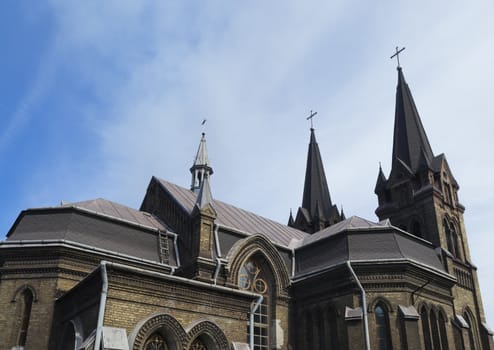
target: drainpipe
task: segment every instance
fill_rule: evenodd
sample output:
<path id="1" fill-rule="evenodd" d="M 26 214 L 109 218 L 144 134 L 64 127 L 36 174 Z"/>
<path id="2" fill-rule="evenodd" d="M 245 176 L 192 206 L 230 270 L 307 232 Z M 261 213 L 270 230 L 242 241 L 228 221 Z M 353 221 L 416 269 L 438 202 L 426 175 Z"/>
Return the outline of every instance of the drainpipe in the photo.
<path id="1" fill-rule="evenodd" d="M 249 336 L 250 334 L 249 345 L 250 349 L 253 350 L 254 348 L 254 315 L 263 300 L 263 296 L 259 295 L 258 299 L 251 309 L 249 327 Z"/>
<path id="2" fill-rule="evenodd" d="M 100 265 L 101 267 L 101 272 L 103 284 L 102 286 L 100 302 L 98 314 L 97 325 L 96 333 L 95 338 L 94 350 L 100 350 L 102 332 L 106 303 L 108 288 L 108 281 L 106 265 L 108 263 L 105 261 L 101 261 Z"/>
<path id="3" fill-rule="evenodd" d="M 362 304 L 364 329 L 365 344 L 365 348 L 366 350 L 370 350 L 370 342 L 369 331 L 368 322 L 367 305 L 365 291 L 351 265 L 350 261 L 348 259 L 347 263 L 348 269 L 349 269 L 359 288 L 361 293 L 361 300 Z"/>
<path id="4" fill-rule="evenodd" d="M 222 263 L 222 259 L 218 257 L 217 256 L 216 261 L 217 262 L 213 278 L 213 284 L 215 285 L 217 284 L 217 280 Z"/>
<path id="5" fill-rule="evenodd" d="M 172 234 L 173 236 L 173 244 L 175 253 L 176 261 L 177 266 L 176 267 L 172 269 L 172 274 L 174 274 L 175 270 L 181 266 L 179 253 L 177 241 L 178 237 L 179 236 L 175 233 L 167 232 L 167 234 Z"/>

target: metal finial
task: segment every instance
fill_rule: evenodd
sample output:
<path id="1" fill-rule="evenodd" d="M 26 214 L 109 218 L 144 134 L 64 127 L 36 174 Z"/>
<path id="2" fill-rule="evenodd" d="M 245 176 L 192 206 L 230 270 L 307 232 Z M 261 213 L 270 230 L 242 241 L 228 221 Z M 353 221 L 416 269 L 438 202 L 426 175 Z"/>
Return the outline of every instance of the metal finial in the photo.
<path id="1" fill-rule="evenodd" d="M 310 114 L 310 116 L 306 118 L 306 120 L 310 120 L 311 124 L 311 129 L 313 129 L 313 119 L 316 114 L 317 116 L 317 112 L 313 112 L 311 109 Z"/>
<path id="2" fill-rule="evenodd" d="M 395 56 L 397 59 L 397 68 L 401 68 L 399 59 L 399 55 L 404 49 L 405 51 L 405 47 L 404 47 L 400 49 L 399 48 L 397 45 L 395 50 L 396 50 L 395 54 L 394 54 L 389 58 L 393 59 Z"/>

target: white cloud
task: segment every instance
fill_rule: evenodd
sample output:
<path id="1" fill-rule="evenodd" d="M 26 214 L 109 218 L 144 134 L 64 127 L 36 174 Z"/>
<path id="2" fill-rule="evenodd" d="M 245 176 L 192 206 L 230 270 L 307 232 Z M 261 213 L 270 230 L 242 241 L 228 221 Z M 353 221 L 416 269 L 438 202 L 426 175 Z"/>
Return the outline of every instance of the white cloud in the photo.
<path id="1" fill-rule="evenodd" d="M 493 202 L 493 108 L 490 102 L 493 54 L 493 24 L 488 15 L 494 6 L 487 2 L 470 3 L 450 2 L 446 4 L 425 2 L 365 5 L 348 2 L 313 1 L 301 3 L 294 1 L 226 4 L 218 1 L 203 3 L 114 1 L 99 2 L 53 1 L 59 25 L 60 57 L 66 64 L 73 63 L 82 84 L 92 91 L 96 100 L 81 107 L 81 117 L 89 119 L 99 139 L 97 147 L 102 167 L 91 179 L 91 190 L 134 207 L 139 206 L 149 176 L 156 175 L 185 186 L 189 183 L 189 169 L 200 137 L 200 121 L 206 116 L 208 145 L 215 172 L 212 181 L 214 196 L 282 222 L 286 221 L 291 206 L 295 211 L 301 200 L 309 126 L 305 118 L 311 108 L 319 112 L 315 122 L 319 144 L 323 155 L 333 201 L 344 206 L 347 216 L 356 214 L 372 219 L 377 200 L 373 193 L 379 160 L 387 173 L 391 154 L 395 83 L 394 63 L 388 59 L 397 44 L 407 46 L 401 61 L 435 152 L 445 152 L 462 189 L 459 195 L 467 206 L 466 218 L 472 253 L 481 273 L 484 300 L 490 322 L 494 323 L 494 306 L 485 296 L 494 294 L 494 284 L 487 276 L 494 268 L 486 247 L 494 244 L 494 237 L 488 233 L 489 211 Z M 75 198 L 90 194 L 82 187 Z M 53 193 L 49 183 L 41 193 Z"/>

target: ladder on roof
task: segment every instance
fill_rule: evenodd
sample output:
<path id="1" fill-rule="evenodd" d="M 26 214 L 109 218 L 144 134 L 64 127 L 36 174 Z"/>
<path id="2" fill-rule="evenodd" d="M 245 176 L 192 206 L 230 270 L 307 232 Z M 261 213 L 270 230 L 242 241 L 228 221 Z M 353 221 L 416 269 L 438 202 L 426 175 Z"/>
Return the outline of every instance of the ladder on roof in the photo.
<path id="1" fill-rule="evenodd" d="M 169 241 L 166 232 L 162 232 L 161 230 L 158 230 L 159 248 L 160 262 L 164 264 L 169 264 Z"/>

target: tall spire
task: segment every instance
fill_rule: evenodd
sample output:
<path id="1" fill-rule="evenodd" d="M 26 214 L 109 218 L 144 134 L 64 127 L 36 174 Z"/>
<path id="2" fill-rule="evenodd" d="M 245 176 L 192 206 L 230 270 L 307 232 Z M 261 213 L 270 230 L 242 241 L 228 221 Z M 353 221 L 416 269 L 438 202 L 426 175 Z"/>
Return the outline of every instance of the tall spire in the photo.
<path id="1" fill-rule="evenodd" d="M 323 228 L 331 225 L 337 222 L 341 221 L 341 216 L 336 206 L 332 204 L 323 164 L 313 128 L 310 128 L 311 133 L 307 161 L 304 187 L 302 205 L 299 209 L 295 221 L 290 226 L 312 233 L 316 232 Z"/>
<path id="2" fill-rule="evenodd" d="M 213 170 L 209 164 L 208 154 L 206 144 L 205 133 L 203 132 L 196 156 L 193 165 L 190 169 L 192 176 L 191 186 L 191 190 L 197 193 L 200 191 L 203 182 L 206 177 L 213 174 Z"/>
<path id="3" fill-rule="evenodd" d="M 311 133 L 308 153 L 304 187 L 302 207 L 308 210 L 311 216 L 319 214 L 316 209 L 319 205 L 319 209 L 325 217 L 329 219 L 331 215 L 332 204 L 323 164 L 313 128 L 310 128 Z"/>
<path id="4" fill-rule="evenodd" d="M 398 159 L 408 166 L 414 174 L 421 166 L 430 166 L 430 162 L 434 157 L 434 155 L 418 113 L 417 109 L 410 90 L 405 80 L 401 67 L 398 67 L 398 82 L 396 96 L 396 101 L 393 148 L 393 161 Z"/>

